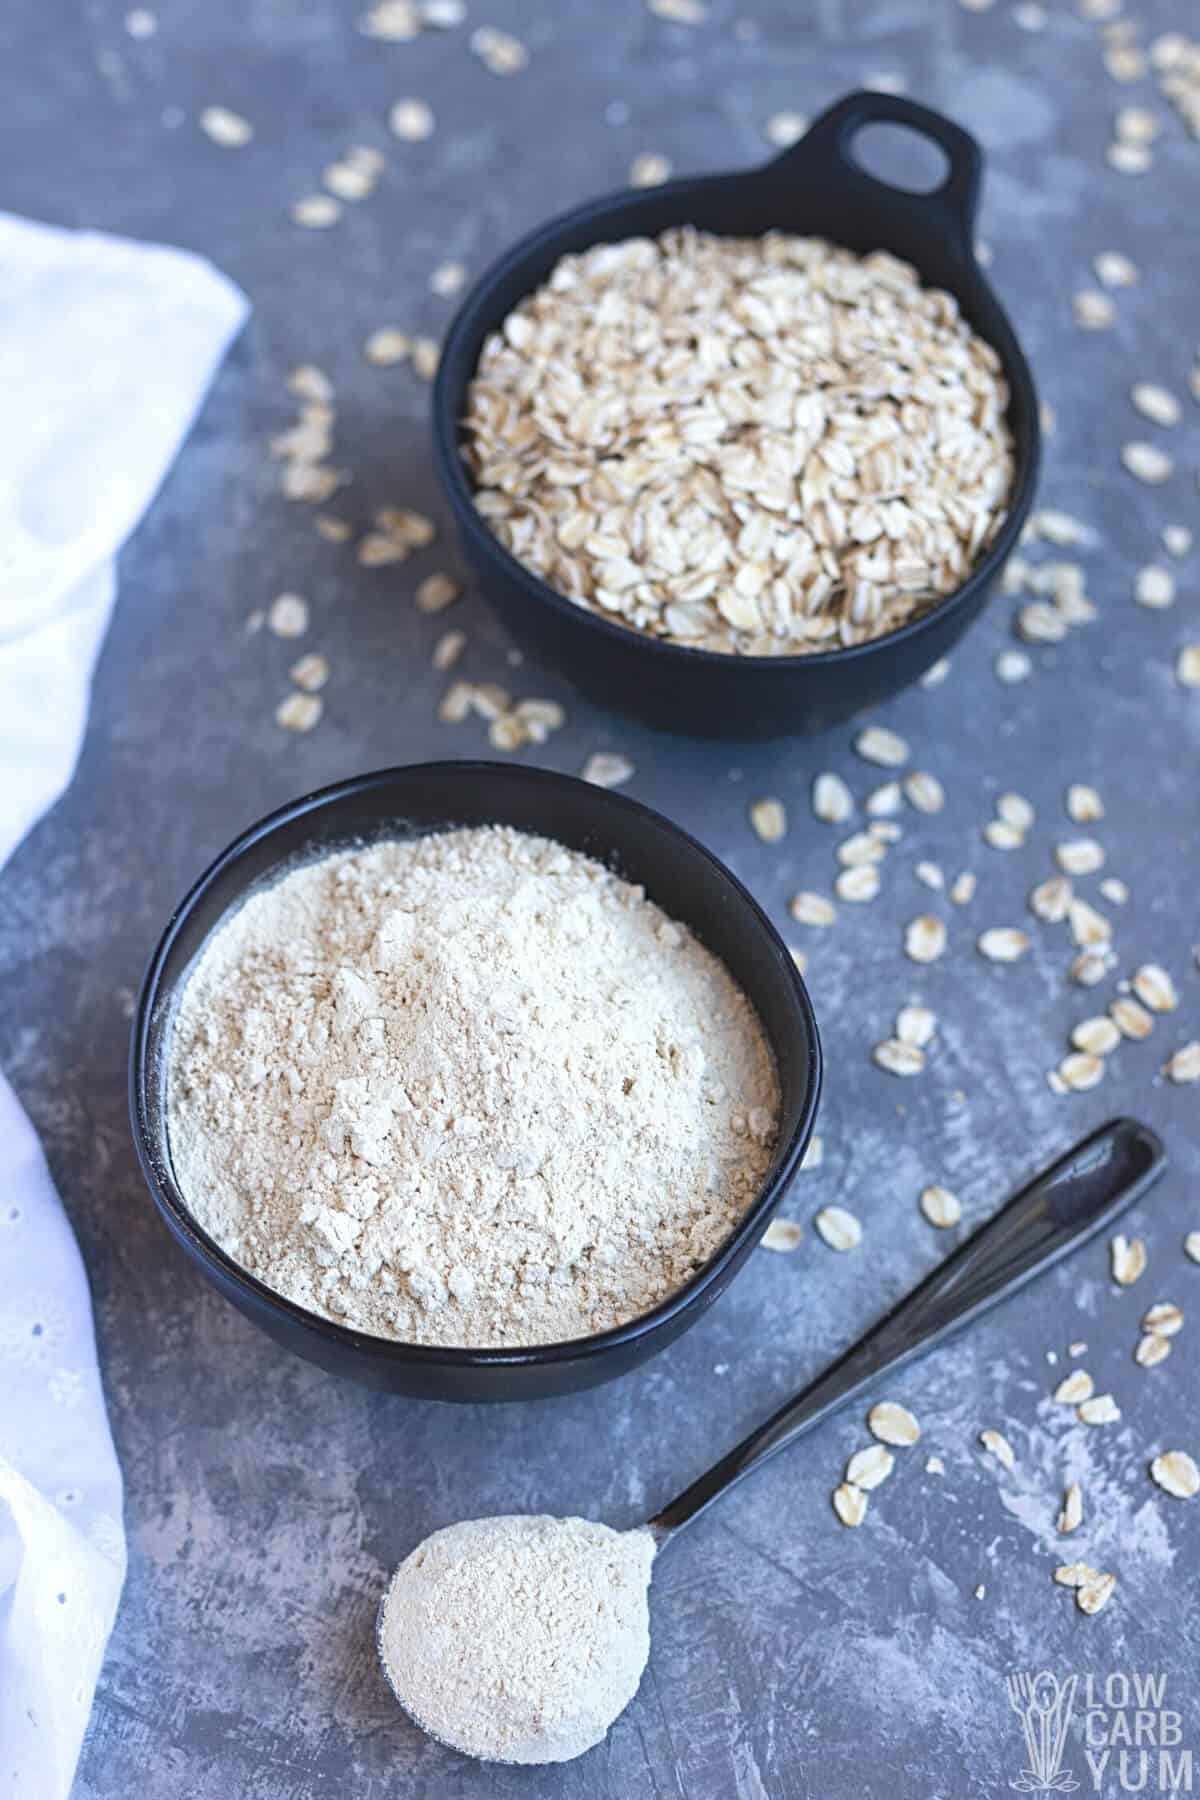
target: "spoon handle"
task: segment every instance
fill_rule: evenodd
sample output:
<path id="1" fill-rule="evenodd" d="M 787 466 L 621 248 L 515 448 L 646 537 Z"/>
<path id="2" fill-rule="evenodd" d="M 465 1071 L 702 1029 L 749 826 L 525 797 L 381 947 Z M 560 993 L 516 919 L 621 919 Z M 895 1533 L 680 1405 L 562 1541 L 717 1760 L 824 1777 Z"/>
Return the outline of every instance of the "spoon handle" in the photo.
<path id="1" fill-rule="evenodd" d="M 946 1259 L 830 1367 L 648 1522 L 660 1546 L 730 1487 L 835 1410 L 916 1355 L 933 1347 L 1101 1231 L 1163 1173 L 1167 1159 L 1162 1143 L 1152 1129 L 1132 1119 L 1119 1118 L 1102 1125 L 1034 1179 Z"/>

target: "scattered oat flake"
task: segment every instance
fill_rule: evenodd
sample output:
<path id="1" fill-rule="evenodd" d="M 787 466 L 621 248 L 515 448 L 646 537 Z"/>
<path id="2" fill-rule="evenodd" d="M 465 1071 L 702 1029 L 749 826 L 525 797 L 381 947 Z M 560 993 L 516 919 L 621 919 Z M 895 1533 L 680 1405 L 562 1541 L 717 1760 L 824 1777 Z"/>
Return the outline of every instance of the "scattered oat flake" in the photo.
<path id="1" fill-rule="evenodd" d="M 1095 1058 L 1108 1055 L 1117 1047 L 1121 1037 L 1120 1029 L 1111 1017 L 1104 1015 L 1097 1015 L 1080 1021 L 1071 1031 L 1071 1041 L 1074 1048 L 1086 1056 Z"/>
<path id="2" fill-rule="evenodd" d="M 380 567 L 405 561 L 410 553 L 407 545 L 388 533 L 373 532 L 364 535 L 357 546 L 356 557 L 359 564 L 364 567 Z"/>
<path id="3" fill-rule="evenodd" d="M 433 111 L 425 101 L 411 97 L 402 99 L 393 104 L 388 115 L 389 128 L 396 137 L 404 141 L 415 142 L 426 140 L 433 134 L 435 123 Z"/>
<path id="4" fill-rule="evenodd" d="M 871 863 L 862 863 L 855 866 L 844 868 L 835 880 L 834 887 L 836 896 L 846 902 L 860 903 L 872 901 L 880 891 L 880 880 L 878 869 Z"/>
<path id="5" fill-rule="evenodd" d="M 975 875 L 970 871 L 962 871 L 956 878 L 949 891 L 949 899 L 956 905 L 962 906 L 970 903 L 974 896 L 977 884 Z"/>
<path id="6" fill-rule="evenodd" d="M 1076 897 L 1071 900 L 1068 909 L 1068 919 L 1071 932 L 1077 945 L 1081 948 L 1093 948 L 1108 943 L 1113 932 L 1109 921 L 1086 901 Z"/>
<path id="7" fill-rule="evenodd" d="M 300 365 L 291 371 L 287 380 L 287 389 L 298 397 L 319 405 L 331 403 L 334 393 L 333 386 L 328 376 L 315 365 Z"/>
<path id="8" fill-rule="evenodd" d="M 1139 966 L 1132 979 L 1132 987 L 1139 1000 L 1154 1013 L 1164 1013 L 1175 1010 L 1179 1003 L 1177 990 L 1169 973 L 1158 964 L 1148 963 Z"/>
<path id="9" fill-rule="evenodd" d="M 301 198 L 290 207 L 290 215 L 294 223 L 306 229 L 324 229 L 333 226 L 341 216 L 341 206 L 338 200 L 331 195 L 318 193 Z"/>
<path id="10" fill-rule="evenodd" d="M 827 927 L 833 924 L 836 918 L 836 908 L 826 897 L 810 891 L 802 891 L 794 895 L 789 904 L 789 910 L 792 916 L 797 922 L 815 927 Z"/>
<path id="11" fill-rule="evenodd" d="M 775 798 L 763 798 L 754 802 L 749 809 L 749 816 L 754 831 L 763 842 L 774 843 L 781 841 L 787 833 L 787 816 L 783 803 Z"/>
<path id="12" fill-rule="evenodd" d="M 912 1004 L 901 1009 L 896 1018 L 896 1037 L 902 1044 L 922 1048 L 929 1043 L 936 1029 L 936 1016 L 929 1008 L 920 1005 Z"/>
<path id="13" fill-rule="evenodd" d="M 870 1408 L 867 1418 L 868 1427 L 874 1437 L 882 1443 L 895 1447 L 910 1447 L 919 1440 L 921 1433 L 920 1426 L 912 1413 L 899 1403 L 883 1401 Z"/>
<path id="14" fill-rule="evenodd" d="M 1055 859 L 1062 870 L 1069 875 L 1078 876 L 1097 872 L 1105 863 L 1105 851 L 1097 840 L 1088 837 L 1060 842 L 1055 848 Z"/>
<path id="15" fill-rule="evenodd" d="M 357 23 L 358 30 L 365 35 L 388 41 L 409 41 L 419 36 L 422 25 L 420 10 L 413 0 L 378 0 Z"/>
<path id="16" fill-rule="evenodd" d="M 913 771 L 904 778 L 903 790 L 910 804 L 917 810 L 926 814 L 938 814 L 944 809 L 945 797 L 942 785 L 936 776 L 924 771 Z"/>
<path id="17" fill-rule="evenodd" d="M 900 1077 L 914 1076 L 922 1072 L 925 1066 L 924 1051 L 918 1046 L 896 1038 L 889 1038 L 875 1046 L 872 1052 L 872 1058 L 876 1065 L 887 1072 Z"/>
<path id="18" fill-rule="evenodd" d="M 930 1474 L 941 1475 L 945 1473 L 945 1465 L 943 1459 L 936 1455 L 932 1455 L 927 1458 L 925 1465 L 925 1471 Z"/>
<path id="19" fill-rule="evenodd" d="M 469 41 L 472 52 L 478 56 L 491 73 L 501 76 L 510 76 L 522 71 L 528 66 L 529 56 L 527 49 L 515 36 L 486 25 L 473 31 Z"/>
<path id="20" fill-rule="evenodd" d="M 984 931 L 977 940 L 977 947 L 982 955 L 990 961 L 1001 962 L 1012 962 L 1023 956 L 1029 949 L 1030 941 L 1026 933 L 1016 928 L 997 927 Z"/>
<path id="21" fill-rule="evenodd" d="M 893 781 L 884 784 L 873 790 L 866 800 L 865 809 L 871 818 L 886 818 L 899 812 L 903 803 L 903 792 L 899 782 Z"/>
<path id="22" fill-rule="evenodd" d="M 412 349 L 412 341 L 406 333 L 394 327 L 383 327 L 372 332 L 365 342 L 363 352 L 365 359 L 376 366 L 389 366 L 408 358 Z"/>
<path id="23" fill-rule="evenodd" d="M 1164 546 L 1173 557 L 1180 558 L 1187 556 L 1193 547 L 1194 539 L 1190 528 L 1177 524 L 1168 524 L 1162 528 L 1162 538 Z"/>
<path id="24" fill-rule="evenodd" d="M 1080 1585 L 1076 1591 L 1076 1603 L 1079 1610 L 1088 1615 L 1095 1615 L 1105 1606 L 1115 1590 L 1116 1576 L 1110 1573 L 1100 1573 Z"/>
<path id="25" fill-rule="evenodd" d="M 1157 1302 L 1149 1308 L 1142 1319 L 1142 1329 L 1147 1332 L 1153 1332 L 1165 1337 L 1172 1337 L 1181 1330 L 1184 1322 L 1184 1316 L 1181 1308 L 1170 1302 Z"/>
<path id="26" fill-rule="evenodd" d="M 1029 897 L 1029 909 L 1038 917 L 1047 923 L 1060 923 L 1067 917 L 1073 896 L 1072 884 L 1063 875 L 1049 878 L 1034 888 Z"/>
<path id="27" fill-rule="evenodd" d="M 1136 175 L 1147 172 L 1153 164 L 1152 152 L 1147 146 L 1117 141 L 1109 145 L 1106 151 L 1106 159 L 1113 168 L 1124 174 Z"/>
<path id="28" fill-rule="evenodd" d="M 457 600 L 461 592 L 458 582 L 447 573 L 439 571 L 429 575 L 422 580 L 416 589 L 415 600 L 417 610 L 425 614 L 434 614 L 440 612 Z"/>
<path id="29" fill-rule="evenodd" d="M 348 521 L 334 515 L 322 514 L 315 517 L 313 521 L 315 529 L 320 536 L 328 541 L 340 543 L 348 540 L 353 535 L 353 529 Z"/>
<path id="30" fill-rule="evenodd" d="M 293 593 L 282 593 L 273 600 L 268 608 L 266 621 L 269 629 L 277 636 L 286 639 L 299 637 L 308 629 L 309 611 L 307 603 L 301 596 Z"/>
<path id="31" fill-rule="evenodd" d="M 1176 591 L 1175 577 L 1167 568 L 1160 564 L 1145 565 L 1138 573 L 1135 582 L 1135 599 L 1140 605 L 1157 610 L 1165 609 L 1174 603 Z"/>
<path id="32" fill-rule="evenodd" d="M 1106 949 L 1087 949 L 1080 952 L 1070 964 L 1068 972 L 1071 980 L 1082 986 L 1091 987 L 1106 979 L 1113 965 L 1114 959 L 1110 950 Z"/>
<path id="33" fill-rule="evenodd" d="M 1080 1421 L 1091 1426 L 1096 1426 L 1118 1422 L 1121 1417 L 1121 1412 L 1111 1394 L 1102 1394 L 1083 1401 L 1076 1409 Z"/>
<path id="34" fill-rule="evenodd" d="M 1171 458 L 1165 452 L 1149 443 L 1134 441 L 1123 445 L 1121 452 L 1121 461 L 1126 470 L 1142 482 L 1154 485 L 1167 481 L 1173 473 L 1174 466 Z"/>
<path id="35" fill-rule="evenodd" d="M 1192 1040 L 1177 1050 L 1163 1066 L 1163 1074 L 1175 1084 L 1188 1084 L 1200 1081 L 1200 1040 Z"/>
<path id="36" fill-rule="evenodd" d="M 1139 1238 L 1128 1239 L 1122 1234 L 1117 1234 L 1111 1239 L 1110 1250 L 1112 1279 L 1121 1286 L 1129 1286 L 1141 1277 L 1147 1267 L 1147 1255 L 1144 1241 Z"/>
<path id="37" fill-rule="evenodd" d="M 848 1527 L 856 1527 L 861 1525 L 866 1513 L 868 1501 L 866 1493 L 849 1482 L 844 1482 L 833 1491 L 832 1502 L 835 1511 L 842 1524 Z"/>
<path id="38" fill-rule="evenodd" d="M 1020 609 L 1016 617 L 1016 628 L 1020 636 L 1030 642 L 1058 643 L 1064 640 L 1069 629 L 1068 622 L 1056 608 L 1043 600 L 1035 600 Z"/>
<path id="39" fill-rule="evenodd" d="M 1026 653 L 1018 649 L 1009 649 L 1000 653 L 995 659 L 994 670 L 997 680 L 1006 685 L 1011 685 L 1024 680 L 1032 673 L 1032 661 Z"/>
<path id="40" fill-rule="evenodd" d="M 421 380 L 432 381 L 436 375 L 440 359 L 440 347 L 436 340 L 426 336 L 416 336 L 412 343 L 412 365 L 414 371 Z"/>
<path id="41" fill-rule="evenodd" d="M 798 1247 L 802 1239 L 802 1227 L 794 1221 L 781 1218 L 776 1218 L 771 1221 L 761 1240 L 761 1247 L 771 1251 L 782 1253 L 790 1253 Z"/>
<path id="42" fill-rule="evenodd" d="M 666 156 L 656 152 L 643 152 L 635 157 L 629 171 L 630 185 L 635 188 L 646 188 L 660 185 L 668 180 L 672 172 L 672 165 Z"/>
<path id="43" fill-rule="evenodd" d="M 318 653 L 308 653 L 297 660 L 289 671 L 291 679 L 296 686 L 307 692 L 316 692 L 325 686 L 329 678 L 330 666 L 327 658 Z"/>
<path id="44" fill-rule="evenodd" d="M 840 776 L 831 772 L 822 772 L 815 778 L 812 790 L 812 807 L 816 818 L 829 823 L 844 823 L 854 812 L 854 801 L 848 786 Z"/>
<path id="45" fill-rule="evenodd" d="M 921 688 L 930 689 L 940 686 L 948 677 L 951 670 L 951 662 L 949 658 L 941 658 L 934 662 L 920 677 Z"/>
<path id="46" fill-rule="evenodd" d="M 820 1167 L 824 1160 L 824 1140 L 820 1134 L 814 1134 L 809 1141 L 799 1167 L 802 1172 Z"/>
<path id="47" fill-rule="evenodd" d="M 984 826 L 982 835 L 987 843 L 993 848 L 1004 850 L 1015 850 L 1024 846 L 1025 834 L 1017 827 L 1002 819 L 992 819 Z"/>
<path id="48" fill-rule="evenodd" d="M 881 726 L 871 726 L 861 732 L 855 742 L 855 750 L 863 759 L 878 765 L 888 767 L 900 767 L 909 759 L 910 751 L 907 742 L 898 734 Z"/>
<path id="49" fill-rule="evenodd" d="M 448 261 L 440 264 L 432 271 L 429 284 L 432 292 L 440 297 L 449 298 L 458 293 L 465 284 L 467 272 L 464 264 L 457 261 Z"/>
<path id="50" fill-rule="evenodd" d="M 932 1184 L 923 1189 L 919 1198 L 920 1209 L 928 1222 L 937 1228 L 951 1228 L 960 1222 L 962 1209 L 958 1198 L 949 1190 L 938 1184 Z"/>
<path id="51" fill-rule="evenodd" d="M 1080 327 L 1090 330 L 1103 329 L 1111 326 L 1115 322 L 1116 310 L 1112 301 L 1107 295 L 1096 290 L 1084 290 L 1075 294 L 1072 304 L 1075 321 Z"/>
<path id="52" fill-rule="evenodd" d="M 872 1491 L 891 1475 L 896 1460 L 889 1449 L 879 1442 L 856 1451 L 849 1459 L 845 1471 L 845 1482 L 864 1491 Z"/>
<path id="53" fill-rule="evenodd" d="M 1147 1332 L 1139 1340 L 1134 1352 L 1134 1357 L 1139 1366 L 1150 1368 L 1156 1366 L 1167 1358 L 1171 1349 L 1171 1342 L 1169 1337 L 1153 1332 Z"/>
<path id="54" fill-rule="evenodd" d="M 222 106 L 209 106 L 200 111 L 199 120 L 202 129 L 212 142 L 223 148 L 243 147 L 252 140 L 254 133 L 253 125 L 242 116 Z"/>
<path id="55" fill-rule="evenodd" d="M 1191 1231 L 1184 1237 L 1184 1253 L 1193 1261 L 1200 1263 L 1200 1231 Z"/>
<path id="56" fill-rule="evenodd" d="M 158 27 L 157 15 L 149 9 L 140 7 L 130 10 L 125 16 L 125 29 L 129 36 L 135 40 L 144 40 L 154 35 Z"/>
<path id="57" fill-rule="evenodd" d="M 999 1461 L 1006 1470 L 1012 1470 L 1015 1466 L 1016 1458 L 1010 1442 L 999 1432 L 989 1427 L 979 1432 L 979 1440 L 985 1449 Z"/>
<path id="58" fill-rule="evenodd" d="M 831 1249 L 844 1252 L 856 1248 L 862 1240 L 862 1229 L 859 1220 L 847 1210 L 837 1206 L 827 1206 L 819 1210 L 814 1219 L 815 1227 L 823 1240 Z"/>
<path id="59" fill-rule="evenodd" d="M 1125 905 L 1129 898 L 1129 889 L 1125 882 L 1116 877 L 1107 876 L 1099 884 L 1099 890 L 1102 896 L 1115 905 Z"/>
<path id="60" fill-rule="evenodd" d="M 1136 409 L 1153 422 L 1164 427 L 1176 426 L 1182 416 L 1182 406 L 1177 397 L 1164 387 L 1154 383 L 1138 382 L 1131 388 L 1131 399 Z"/>
<path id="61" fill-rule="evenodd" d="M 1076 1369 L 1062 1380 L 1054 1391 L 1053 1398 L 1057 1403 L 1067 1405 L 1077 1405 L 1092 1397 L 1094 1390 L 1094 1382 L 1090 1374 L 1084 1369 Z"/>
<path id="62" fill-rule="evenodd" d="M 1072 783 L 1067 788 L 1065 798 L 1066 812 L 1075 823 L 1085 823 L 1098 821 L 1104 817 L 1104 807 L 1101 797 L 1095 788 L 1083 783 Z"/>
<path id="63" fill-rule="evenodd" d="M 1138 282 L 1139 274 L 1136 264 L 1122 252 L 1106 251 L 1097 254 L 1092 263 L 1097 277 L 1104 286 L 1111 288 L 1131 287 Z"/>
<path id="64" fill-rule="evenodd" d="M 1156 1484 L 1173 1497 L 1184 1499 L 1195 1497 L 1200 1490 L 1200 1470 L 1191 1455 L 1183 1451 L 1168 1451 L 1155 1457 L 1150 1466 L 1151 1475 Z"/>
<path id="65" fill-rule="evenodd" d="M 340 200 L 354 202 L 367 198 L 375 187 L 378 177 L 369 167 L 359 162 L 347 159 L 335 162 L 327 166 L 322 177 L 325 187 Z"/>
<path id="66" fill-rule="evenodd" d="M 1007 824 L 1012 826 L 1023 833 L 1029 831 L 1035 823 L 1036 815 L 1033 806 L 1025 796 L 1009 791 L 1001 794 L 997 799 L 996 808 L 997 815 Z"/>
<path id="67" fill-rule="evenodd" d="M 323 704 L 319 695 L 301 692 L 291 692 L 278 706 L 275 713 L 276 722 L 281 728 L 298 733 L 304 733 L 313 729 L 321 717 Z"/>
<path id="68" fill-rule="evenodd" d="M 589 756 L 581 772 L 581 778 L 593 785 L 608 788 L 619 786 L 631 778 L 635 772 L 634 764 L 626 757 L 617 752 L 596 752 Z"/>
<path id="69" fill-rule="evenodd" d="M 1175 671 L 1176 678 L 1180 685 L 1190 688 L 1200 688 L 1200 643 L 1183 646 L 1179 652 L 1176 660 Z"/>
<path id="70" fill-rule="evenodd" d="M 934 915 L 919 915 L 910 922 L 906 928 L 904 942 L 905 953 L 912 961 L 920 963 L 930 963 L 941 957 L 945 950 L 947 942 L 947 933 L 945 923 Z"/>
<path id="71" fill-rule="evenodd" d="M 944 873 L 939 864 L 930 861 L 922 860 L 915 865 L 914 872 L 916 877 L 922 884 L 935 891 L 943 891 L 945 887 L 945 878 Z"/>

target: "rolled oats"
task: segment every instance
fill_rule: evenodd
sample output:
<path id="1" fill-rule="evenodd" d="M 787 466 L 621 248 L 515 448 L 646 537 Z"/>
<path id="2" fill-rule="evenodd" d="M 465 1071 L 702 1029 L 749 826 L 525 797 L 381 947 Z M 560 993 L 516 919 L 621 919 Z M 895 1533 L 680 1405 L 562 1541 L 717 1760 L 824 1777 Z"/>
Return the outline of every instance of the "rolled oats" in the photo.
<path id="1" fill-rule="evenodd" d="M 875 1438 L 882 1443 L 895 1447 L 911 1447 L 919 1440 L 921 1433 L 919 1423 L 911 1412 L 899 1403 L 885 1401 L 878 1403 L 870 1409 L 867 1418 L 868 1427 Z"/>
<path id="2" fill-rule="evenodd" d="M 867 641 L 928 610 L 960 586 L 998 530 L 1013 477 L 1012 447 L 1004 420 L 1007 397 L 997 357 L 964 325 L 950 296 L 920 289 L 912 270 L 883 251 L 861 258 L 823 242 L 772 233 L 761 239 L 722 239 L 682 227 L 658 239 L 605 244 L 566 259 L 485 344 L 468 397 L 467 452 L 481 514 L 513 554 L 575 603 L 667 641 L 734 654 L 801 654 Z"/>

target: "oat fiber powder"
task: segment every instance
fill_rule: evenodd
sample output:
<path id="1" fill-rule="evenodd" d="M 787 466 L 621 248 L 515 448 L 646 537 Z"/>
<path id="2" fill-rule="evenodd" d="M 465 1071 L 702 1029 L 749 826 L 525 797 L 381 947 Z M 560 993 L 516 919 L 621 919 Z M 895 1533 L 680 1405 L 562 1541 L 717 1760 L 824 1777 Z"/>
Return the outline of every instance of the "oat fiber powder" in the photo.
<path id="1" fill-rule="evenodd" d="M 620 1533 L 588 1520 L 540 1515 L 510 1515 L 459 1523 L 433 1533 L 397 1568 L 385 1596 L 379 1624 L 379 1653 L 392 1688 L 415 1721 L 446 1744 L 481 1759 L 529 1764 L 569 1760 L 599 1743 L 637 1690 L 649 1654 L 648 1588 L 656 1546 L 648 1529 Z"/>
<path id="2" fill-rule="evenodd" d="M 409 1342 L 480 1347 L 555 1342 L 611 1327 L 653 1308 L 711 1255 L 754 1198 L 770 1160 L 779 1106 L 774 1065 L 758 1018 L 722 964 L 635 888 L 581 853 L 505 827 L 484 827 L 348 850 L 302 866 L 252 896 L 208 940 L 186 985 L 172 1033 L 168 1091 L 170 1147 L 177 1180 L 200 1224 L 240 1264 L 296 1303 L 361 1330 Z"/>

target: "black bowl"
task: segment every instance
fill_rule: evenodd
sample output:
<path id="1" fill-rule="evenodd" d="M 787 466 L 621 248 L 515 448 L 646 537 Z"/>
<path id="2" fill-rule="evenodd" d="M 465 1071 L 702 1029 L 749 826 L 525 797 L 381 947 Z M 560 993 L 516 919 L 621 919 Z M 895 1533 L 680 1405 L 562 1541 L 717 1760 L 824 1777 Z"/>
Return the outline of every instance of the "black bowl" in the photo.
<path id="1" fill-rule="evenodd" d="M 478 762 L 447 762 L 384 770 L 336 784 L 292 803 L 247 830 L 209 867 L 175 911 L 148 966 L 134 1019 L 130 1072 L 131 1119 L 139 1161 L 160 1212 L 175 1239 L 225 1297 L 281 1344 L 325 1368 L 389 1390 L 422 1398 L 467 1401 L 525 1399 L 566 1393 L 617 1377 L 665 1347 L 717 1298 L 755 1247 L 802 1158 L 815 1118 L 821 1080 L 820 1045 L 808 995 L 786 946 L 752 896 L 707 849 L 660 815 L 625 797 L 565 776 L 533 768 Z M 348 844 L 495 823 L 543 834 L 602 861 L 646 891 L 722 960 L 756 1007 L 775 1056 L 782 1097 L 779 1143 L 759 1197 L 724 1244 L 681 1291 L 630 1324 L 577 1340 L 522 1349 L 463 1349 L 409 1345 L 365 1334 L 324 1319 L 280 1296 L 238 1266 L 194 1221 L 172 1171 L 166 1116 L 166 1054 L 177 1000 L 192 962 L 211 930 L 249 891 L 299 860 Z"/>
<path id="2" fill-rule="evenodd" d="M 653 189 L 620 193 L 579 207 L 526 236 L 479 280 L 458 312 L 445 342 L 433 394 L 434 462 L 483 592 L 515 636 L 591 698 L 667 729 L 703 735 L 766 736 L 822 729 L 901 690 L 947 653 L 982 609 L 993 581 L 1016 543 L 1033 500 L 1040 455 L 1038 405 L 1030 371 L 1011 327 L 975 258 L 972 235 L 983 160 L 975 139 L 943 116 L 904 97 L 861 92 L 844 99 L 819 118 L 800 142 L 761 168 L 733 174 L 678 180 Z M 743 658 L 676 645 L 632 631 L 570 601 L 516 561 L 474 506 L 472 483 L 460 449 L 460 419 L 484 341 L 528 294 L 544 282 L 562 256 L 636 235 L 653 237 L 685 222 L 717 234 L 751 236 L 775 229 L 824 237 L 858 253 L 886 249 L 914 265 L 925 284 L 950 291 L 970 325 L 998 351 L 1010 392 L 1008 420 L 1015 444 L 1015 480 L 1008 515 L 996 538 L 961 587 L 920 618 L 866 644 L 814 654 Z M 852 140 L 864 126 L 880 122 L 904 125 L 936 141 L 950 166 L 943 185 L 928 195 L 897 189 L 870 175 L 851 155 Z"/>

